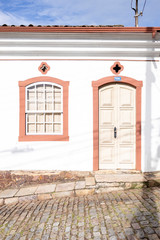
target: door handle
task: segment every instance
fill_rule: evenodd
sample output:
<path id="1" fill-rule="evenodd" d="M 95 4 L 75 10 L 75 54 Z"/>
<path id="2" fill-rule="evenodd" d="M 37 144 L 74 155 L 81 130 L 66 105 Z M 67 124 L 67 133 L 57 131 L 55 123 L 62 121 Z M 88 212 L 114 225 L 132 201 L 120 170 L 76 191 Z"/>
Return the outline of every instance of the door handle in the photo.
<path id="1" fill-rule="evenodd" d="M 117 138 L 117 129 L 118 128 L 114 127 L 114 138 Z"/>

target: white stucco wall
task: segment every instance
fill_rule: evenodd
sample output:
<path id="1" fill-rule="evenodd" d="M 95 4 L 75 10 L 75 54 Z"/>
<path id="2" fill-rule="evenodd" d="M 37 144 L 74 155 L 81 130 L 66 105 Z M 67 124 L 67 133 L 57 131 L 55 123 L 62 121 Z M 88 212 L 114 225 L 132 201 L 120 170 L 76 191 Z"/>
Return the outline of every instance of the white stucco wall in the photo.
<path id="1" fill-rule="evenodd" d="M 105 77 L 114 76 L 110 69 L 116 59 L 111 57 L 98 60 L 92 58 L 89 60 L 82 60 L 80 57 L 75 60 L 46 60 L 45 58 L 40 60 L 23 60 L 25 59 L 17 60 L 7 57 L 7 60 L 0 59 L 0 82 L 1 80 L 0 94 L 0 170 L 93 170 L 93 108 L 92 81 Z M 66 81 L 70 81 L 69 90 L 69 142 L 18 142 L 19 128 L 19 92 L 18 81 L 22 81 L 34 77 L 42 76 L 38 69 L 42 61 L 46 61 L 50 69 L 46 76 L 54 77 Z M 142 171 L 156 171 L 160 170 L 160 80 L 160 61 L 154 62 L 152 58 L 127 57 L 125 62 L 119 57 L 120 62 L 125 67 L 121 75 L 143 81 L 142 94 Z"/>
<path id="2" fill-rule="evenodd" d="M 1 115 L 0 124 L 0 148 L 1 170 L 14 170 L 18 169 L 29 170 L 93 170 L 93 111 L 92 88 L 91 84 L 92 80 L 97 80 L 103 77 L 112 75 L 110 68 L 114 61 L 47 61 L 51 68 L 47 76 L 55 77 L 66 81 L 70 81 L 69 92 L 69 142 L 18 142 L 19 128 L 19 93 L 18 80 L 22 81 L 33 77 L 42 76 L 38 69 L 41 61 L 26 61 L 1 61 L 1 70 L 0 108 Z M 160 113 L 159 109 L 160 105 L 160 66 L 159 62 L 149 62 L 143 61 L 139 62 L 127 61 L 123 61 L 124 70 L 122 75 L 134 78 L 143 81 L 142 96 L 142 163 L 143 171 L 160 170 Z"/>

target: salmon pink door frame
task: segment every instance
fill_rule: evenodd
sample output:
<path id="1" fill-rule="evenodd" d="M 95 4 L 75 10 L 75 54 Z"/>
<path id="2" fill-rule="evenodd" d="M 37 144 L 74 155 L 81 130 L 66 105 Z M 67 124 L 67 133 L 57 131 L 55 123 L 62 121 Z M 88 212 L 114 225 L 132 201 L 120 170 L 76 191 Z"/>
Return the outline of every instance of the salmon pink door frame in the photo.
<path id="1" fill-rule="evenodd" d="M 93 93 L 93 170 L 95 171 L 99 169 L 99 87 L 100 87 L 107 84 L 114 83 L 116 82 L 114 76 L 110 76 L 112 77 L 105 77 L 96 81 L 92 81 Z M 143 81 L 138 81 L 132 78 L 127 77 L 123 76 L 120 76 L 121 80 L 122 81 L 118 81 L 118 83 L 124 83 L 132 86 L 136 88 L 136 170 L 141 170 L 141 89 L 143 85 Z"/>

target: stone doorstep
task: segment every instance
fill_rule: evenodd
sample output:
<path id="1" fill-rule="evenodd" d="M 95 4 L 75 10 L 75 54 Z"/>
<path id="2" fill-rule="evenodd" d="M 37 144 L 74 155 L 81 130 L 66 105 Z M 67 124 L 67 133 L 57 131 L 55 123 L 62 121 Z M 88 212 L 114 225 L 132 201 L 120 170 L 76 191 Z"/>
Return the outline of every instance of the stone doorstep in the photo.
<path id="1" fill-rule="evenodd" d="M 98 175 L 100 174 L 95 174 L 95 179 L 97 183 L 102 182 L 111 183 L 116 182 L 125 182 L 123 183 L 130 182 L 143 182 L 147 181 L 144 176 L 137 174 L 106 174 Z"/>

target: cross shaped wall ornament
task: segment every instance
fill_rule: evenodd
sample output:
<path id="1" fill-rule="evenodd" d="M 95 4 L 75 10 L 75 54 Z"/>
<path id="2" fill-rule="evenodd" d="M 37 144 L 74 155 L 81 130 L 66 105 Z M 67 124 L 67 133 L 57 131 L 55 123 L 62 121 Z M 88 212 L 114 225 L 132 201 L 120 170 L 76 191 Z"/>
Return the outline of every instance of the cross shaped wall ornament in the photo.
<path id="1" fill-rule="evenodd" d="M 111 70 L 113 74 L 118 75 L 122 72 L 124 68 L 120 63 L 121 62 L 116 62 L 111 66 L 110 70 Z"/>
<path id="2" fill-rule="evenodd" d="M 46 62 L 42 62 L 39 67 L 38 70 L 43 74 L 47 74 L 47 73 L 50 69 L 50 67 Z"/>

